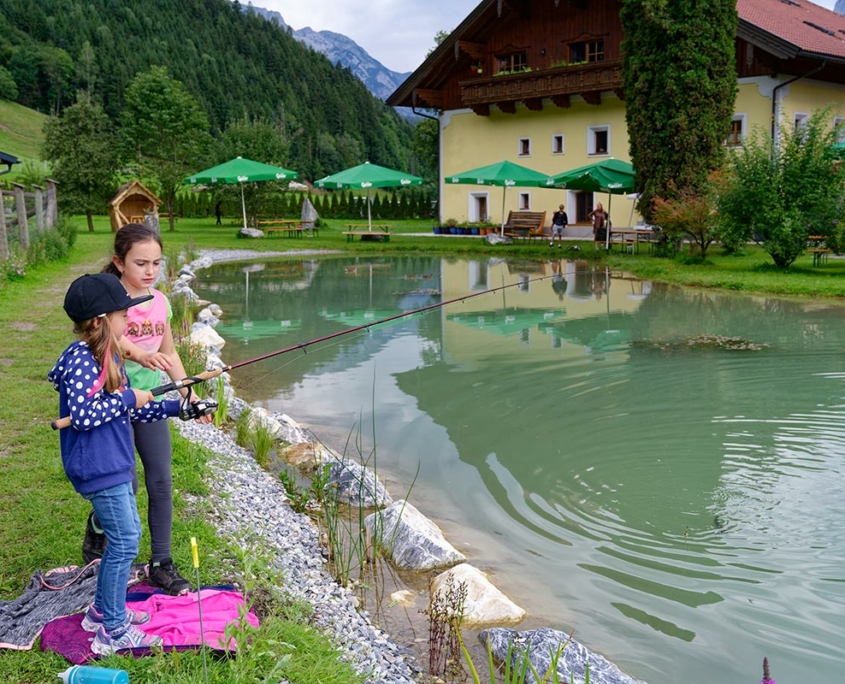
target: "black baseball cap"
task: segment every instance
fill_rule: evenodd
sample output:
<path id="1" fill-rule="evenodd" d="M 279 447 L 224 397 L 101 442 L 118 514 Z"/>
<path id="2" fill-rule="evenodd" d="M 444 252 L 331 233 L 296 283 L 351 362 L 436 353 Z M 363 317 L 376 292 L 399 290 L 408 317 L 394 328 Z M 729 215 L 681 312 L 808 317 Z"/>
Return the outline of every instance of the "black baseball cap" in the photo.
<path id="1" fill-rule="evenodd" d="M 64 309 L 70 319 L 77 323 L 116 311 L 120 311 L 153 299 L 153 294 L 132 298 L 128 293 L 118 277 L 110 273 L 85 274 L 72 282 L 66 294 L 64 302 Z"/>

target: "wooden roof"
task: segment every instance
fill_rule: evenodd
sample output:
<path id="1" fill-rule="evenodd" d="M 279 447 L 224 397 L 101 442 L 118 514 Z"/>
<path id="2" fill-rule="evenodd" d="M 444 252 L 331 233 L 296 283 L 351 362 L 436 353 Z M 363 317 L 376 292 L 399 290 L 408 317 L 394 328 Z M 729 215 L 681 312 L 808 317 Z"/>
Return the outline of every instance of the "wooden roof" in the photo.
<path id="1" fill-rule="evenodd" d="M 152 203 L 157 207 L 161 205 L 162 201 L 156 195 L 137 180 L 133 180 L 120 186 L 115 196 L 110 200 L 110 204 L 114 207 L 118 206 L 128 197 L 135 194 L 139 194 L 146 197 Z"/>
<path id="2" fill-rule="evenodd" d="M 808 60 L 845 65 L 845 17 L 806 0 L 737 0 L 737 10 L 739 17 L 737 36 L 781 59 L 799 59 L 802 63 Z M 422 94 L 429 106 L 438 101 L 438 91 L 445 85 L 454 68 L 457 57 L 462 53 L 471 54 L 485 43 L 492 32 L 501 30 L 502 19 L 510 15 L 528 15 L 530 8 L 530 0 L 482 0 L 460 24 L 385 101 L 390 106 L 416 106 Z M 569 6 L 583 8 L 587 3 L 583 0 L 544 0 L 564 12 Z M 823 73 L 816 78 L 825 78 Z"/>

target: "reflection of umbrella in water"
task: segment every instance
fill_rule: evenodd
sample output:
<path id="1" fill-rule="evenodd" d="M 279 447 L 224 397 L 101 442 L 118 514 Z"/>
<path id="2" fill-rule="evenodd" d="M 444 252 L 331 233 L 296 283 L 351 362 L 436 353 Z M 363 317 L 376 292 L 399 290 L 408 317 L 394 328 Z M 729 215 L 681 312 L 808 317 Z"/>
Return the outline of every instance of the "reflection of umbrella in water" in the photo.
<path id="1" fill-rule="evenodd" d="M 245 230 L 247 226 L 244 192 L 244 184 L 248 182 L 287 181 L 298 177 L 297 172 L 282 168 L 246 159 L 240 157 L 197 173 L 184 180 L 184 185 L 192 185 L 239 184 L 241 191 L 243 218 L 243 226 Z"/>
<path id="2" fill-rule="evenodd" d="M 632 337 L 631 330 L 633 319 L 632 314 L 618 312 L 605 315 L 591 316 L 557 321 L 541 325 L 541 329 L 558 337 L 565 339 L 570 342 L 596 350 L 607 350 L 616 347 L 623 347 L 629 343 Z"/>
<path id="3" fill-rule="evenodd" d="M 447 314 L 447 321 L 454 322 L 466 327 L 489 332 L 504 336 L 519 333 L 523 330 L 537 327 L 552 320 L 563 313 L 560 311 L 555 312 L 544 309 L 528 309 L 512 308 L 507 310 L 496 310 L 471 313 Z"/>
<path id="4" fill-rule="evenodd" d="M 234 324 L 219 324 L 216 329 L 224 338 L 235 338 L 247 343 L 261 339 L 277 337 L 290 332 L 299 331 L 302 327 L 302 319 L 294 319 L 292 320 L 278 320 L 250 321 L 244 320 L 242 325 Z"/>
<path id="5" fill-rule="evenodd" d="M 348 327 L 356 327 L 367 324 L 402 313 L 402 311 L 395 309 L 354 309 L 343 311 L 337 311 L 331 312 L 325 309 L 318 313 L 322 317 L 328 320 L 338 322 Z M 370 330 L 386 325 L 402 321 L 404 319 L 398 319 L 395 321 L 391 321 L 368 328 Z"/>

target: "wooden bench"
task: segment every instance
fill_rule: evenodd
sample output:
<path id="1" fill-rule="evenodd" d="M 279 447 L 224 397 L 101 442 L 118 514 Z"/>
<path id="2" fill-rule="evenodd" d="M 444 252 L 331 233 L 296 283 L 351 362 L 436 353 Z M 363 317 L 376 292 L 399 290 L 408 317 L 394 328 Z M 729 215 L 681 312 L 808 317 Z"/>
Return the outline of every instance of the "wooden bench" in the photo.
<path id="1" fill-rule="evenodd" d="M 546 212 L 516 211 L 511 210 L 504 225 L 504 234 L 513 237 L 520 237 L 524 240 L 532 240 L 537 237 L 544 239 L 546 236 L 544 232 L 544 228 Z"/>
<path id="2" fill-rule="evenodd" d="M 259 228 L 269 236 L 276 233 L 286 233 L 288 237 L 302 237 L 302 233 L 309 232 L 312 236 L 320 230 L 316 225 L 310 224 L 304 227 L 299 220 L 271 219 L 259 219 L 257 223 Z"/>
<path id="3" fill-rule="evenodd" d="M 371 231 L 367 230 L 354 230 L 350 231 L 344 231 L 343 234 L 347 236 L 347 242 L 352 242 L 356 236 L 360 236 L 362 241 L 376 239 L 380 241 L 389 242 L 390 240 L 390 232 L 387 230 L 375 230 Z"/>
<path id="4" fill-rule="evenodd" d="M 808 249 L 805 252 L 813 255 L 813 266 L 820 266 L 827 258 L 830 252 L 830 249 L 821 247 L 816 248 Z"/>
<path id="5" fill-rule="evenodd" d="M 350 230 L 342 232 L 347 238 L 347 242 L 354 241 L 355 236 L 361 236 L 361 240 L 370 239 L 376 239 L 380 241 L 389 242 L 390 239 L 389 224 L 372 224 L 372 230 L 370 230 L 370 224 L 364 223 L 349 223 L 344 225 Z"/>

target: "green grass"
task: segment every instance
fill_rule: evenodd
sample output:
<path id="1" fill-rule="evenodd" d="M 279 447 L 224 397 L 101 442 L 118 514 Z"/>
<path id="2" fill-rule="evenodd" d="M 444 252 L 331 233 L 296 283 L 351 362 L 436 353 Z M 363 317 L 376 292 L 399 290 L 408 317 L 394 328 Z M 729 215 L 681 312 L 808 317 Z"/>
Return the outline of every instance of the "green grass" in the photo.
<path id="1" fill-rule="evenodd" d="M 644 279 L 700 287 L 789 296 L 845 297 L 845 259 L 830 258 L 821 266 L 813 266 L 811 254 L 802 255 L 790 269 L 776 269 L 768 255 L 756 246 L 748 246 L 741 256 L 723 256 L 717 246 L 712 248 L 705 264 L 685 263 L 683 257 L 669 259 L 652 256 L 643 245 L 641 253 L 633 255 L 616 252 L 606 255 L 603 250 L 595 252 L 590 241 L 564 242 L 564 249 L 551 251 L 545 241 L 507 245 L 489 245 L 480 237 L 432 236 L 432 219 L 377 222 L 391 224 L 391 242 L 347 242 L 344 234 L 346 220 L 329 219 L 316 237 L 266 237 L 262 239 L 242 239 L 237 237 L 239 220 L 226 218 L 223 226 L 214 226 L 214 218 L 198 219 L 185 218 L 177 220 L 174 232 L 162 225 L 162 234 L 166 254 L 174 253 L 192 242 L 198 249 L 248 249 L 260 251 L 281 251 L 317 249 L 356 254 L 402 254 L 410 252 L 435 255 L 472 257 L 495 256 L 542 259 L 556 258 L 585 259 L 598 263 L 608 263 L 613 269 L 629 272 Z M 80 250 L 101 249 L 103 263 L 108 256 L 112 238 L 106 217 L 95 217 L 95 233 L 81 233 Z M 566 246 L 577 243 L 581 252 L 567 252 Z M 416 236 L 412 233 L 423 233 L 427 236 Z"/>
<path id="2" fill-rule="evenodd" d="M 62 470 L 57 433 L 48 427 L 57 412 L 57 396 L 45 376 L 63 349 L 73 340 L 70 323 L 62 310 L 63 294 L 73 277 L 98 270 L 109 253 L 112 235 L 106 232 L 82 235 L 69 260 L 30 270 L 25 279 L 0 285 L 0 327 L 5 333 L 0 355 L 0 498 L 0 599 L 9 600 L 21 594 L 35 570 L 78 564 L 88 505 L 71 487 Z M 257 682 L 272 674 L 277 682 L 282 676 L 295 684 L 361 682 L 348 665 L 341 661 L 330 642 L 307 622 L 309 608 L 277 593 L 285 578 L 273 577 L 251 554 L 232 547 L 232 541 L 218 538 L 203 514 L 202 503 L 207 488 L 203 479 L 208 453 L 174 434 L 174 560 L 185 572 L 191 568 L 190 537 L 198 538 L 203 584 L 238 582 L 258 595 L 271 597 L 262 601 L 262 627 L 249 634 L 249 647 L 237 658 L 209 658 L 209 680 L 213 682 Z M 132 682 L 204 682 L 201 654 L 197 651 L 139 659 L 112 657 L 102 664 L 128 670 Z M 36 648 L 30 651 L 0 650 L 0 684 L 25 684 L 55 680 L 55 674 L 67 668 L 67 662 L 56 654 Z M 142 521 L 146 516 L 146 497 L 141 491 L 138 500 Z M 140 547 L 142 560 L 150 546 L 146 531 Z M 189 507 L 187 493 L 198 502 Z M 249 579 L 257 572 L 259 580 Z"/>
<path id="3" fill-rule="evenodd" d="M 627 271 L 643 279 L 674 283 L 688 286 L 787 296 L 845 297 L 845 259 L 831 258 L 818 267 L 813 265 L 812 255 L 804 254 L 788 269 L 777 268 L 767 254 L 758 246 L 748 246 L 741 256 L 726 256 L 721 254 L 718 248 L 710 250 L 705 264 L 683 263 L 683 260 L 657 258 L 647 254 L 630 255 L 624 254 L 614 254 L 607 259 L 613 268 Z"/>
<path id="4" fill-rule="evenodd" d="M 40 159 L 43 140 L 42 126 L 47 117 L 40 113 L 15 103 L 0 99 L 0 150 L 13 155 L 21 159 Z"/>
<path id="5" fill-rule="evenodd" d="M 20 595 L 34 570 L 78 563 L 88 505 L 73 490 L 62 471 L 57 434 L 47 427 L 56 414 L 57 398 L 45 375 L 73 336 L 61 306 L 67 285 L 79 274 L 98 271 L 110 256 L 113 237 L 106 217 L 97 217 L 93 234 L 82 228 L 75 248 L 67 261 L 29 269 L 24 280 L 0 283 L 0 328 L 4 333 L 0 353 L 0 600 Z M 649 279 L 695 286 L 784 295 L 842 297 L 845 293 L 845 261 L 832 258 L 822 266 L 813 267 L 811 256 L 802 256 L 790 270 L 778 270 L 758 247 L 749 247 L 742 256 L 721 256 L 716 248 L 704 265 L 643 255 L 607 254 L 609 266 Z M 389 243 L 346 242 L 344 220 L 330 221 L 317 238 L 237 239 L 238 225 L 215 226 L 213 219 L 178 219 L 175 231 L 162 230 L 166 254 L 192 243 L 198 248 L 274 250 L 323 249 L 353 253 L 419 253 L 474 256 L 493 255 L 548 259 L 551 255 L 545 242 L 494 247 L 477 238 L 414 237 L 409 233 L 431 231 L 431 220 L 391 222 L 394 235 Z M 360 681 L 338 658 L 331 645 L 307 625 L 307 608 L 279 597 L 267 602 L 264 623 L 250 641 L 255 649 L 234 660 L 210 660 L 210 681 L 260 681 L 264 676 L 285 677 L 295 684 L 310 682 L 349 682 Z M 202 507 L 207 453 L 174 434 L 175 541 L 197 537 L 203 560 L 203 583 L 236 581 L 250 560 L 215 535 L 201 511 L 188 508 L 186 493 Z M 116 658 L 108 663 L 129 670 L 133 682 L 202 682 L 202 664 L 197 652 L 135 660 Z M 26 652 L 0 651 L 0 684 L 49 681 L 67 666 L 62 657 L 37 650 Z M 181 568 L 191 568 L 189 544 L 176 542 L 173 557 Z M 601 260 L 589 242 L 580 242 L 581 253 L 554 252 L 554 257 L 565 256 Z M 268 577 L 255 588 L 259 595 L 284 581 Z M 146 496 L 138 497 L 142 521 L 146 514 Z M 146 533 L 140 549 L 150 548 Z"/>

